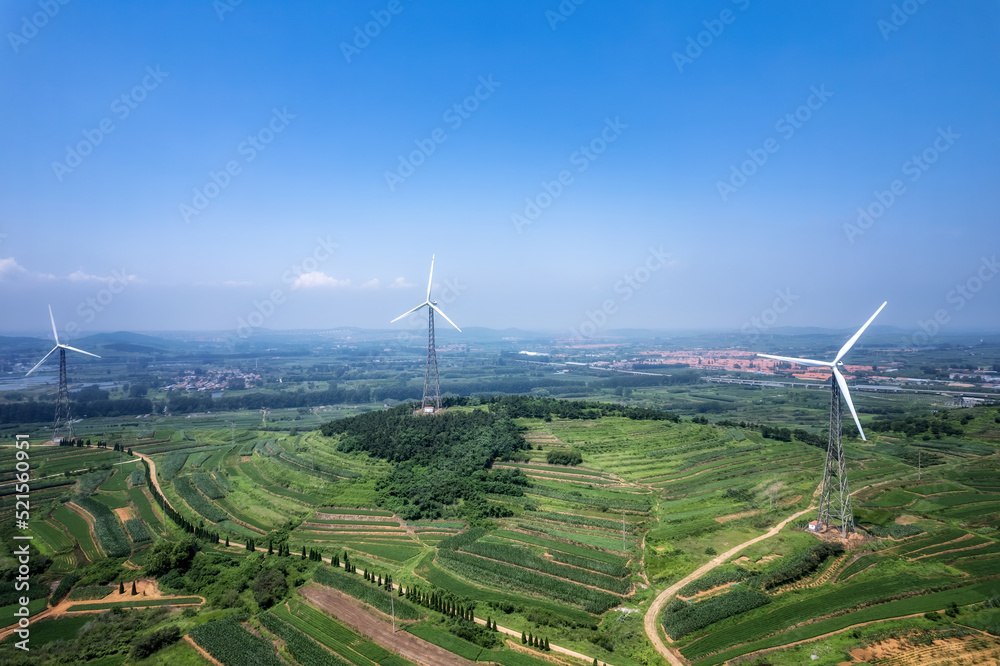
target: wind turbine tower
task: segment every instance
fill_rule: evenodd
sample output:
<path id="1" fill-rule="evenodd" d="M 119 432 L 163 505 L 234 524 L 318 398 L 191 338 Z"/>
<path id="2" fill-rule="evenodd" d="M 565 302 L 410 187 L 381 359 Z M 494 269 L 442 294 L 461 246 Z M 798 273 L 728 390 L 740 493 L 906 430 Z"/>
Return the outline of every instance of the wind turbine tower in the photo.
<path id="1" fill-rule="evenodd" d="M 842 420 L 841 397 L 845 400 L 857 427 L 862 440 L 867 440 L 851 398 L 846 381 L 838 368 L 843 366 L 842 359 L 886 305 L 884 301 L 871 317 L 847 342 L 840 350 L 832 362 L 761 354 L 757 356 L 801 365 L 828 368 L 832 371 L 831 384 L 831 402 L 829 436 L 826 461 L 821 489 L 818 517 L 819 526 L 821 531 L 830 527 L 832 521 L 839 522 L 843 539 L 854 532 L 853 512 L 842 440 L 841 425 Z"/>
<path id="2" fill-rule="evenodd" d="M 435 345 L 435 328 L 434 317 L 435 311 L 457 330 L 462 331 L 438 306 L 436 301 L 431 300 L 431 292 L 434 263 L 433 254 L 425 301 L 391 321 L 393 323 L 417 311 L 426 306 L 428 310 L 428 343 L 422 403 L 422 412 L 431 413 L 441 408 L 440 384 Z"/>
<path id="3" fill-rule="evenodd" d="M 56 346 L 49 352 L 32 368 L 25 374 L 28 376 L 44 363 L 47 358 L 55 351 L 59 350 L 59 382 L 52 433 L 54 440 L 61 432 L 65 432 L 72 437 L 74 433 L 70 411 L 66 367 L 66 350 L 70 350 L 100 359 L 100 356 L 60 343 L 51 308 L 49 305 L 50 319 Z"/>

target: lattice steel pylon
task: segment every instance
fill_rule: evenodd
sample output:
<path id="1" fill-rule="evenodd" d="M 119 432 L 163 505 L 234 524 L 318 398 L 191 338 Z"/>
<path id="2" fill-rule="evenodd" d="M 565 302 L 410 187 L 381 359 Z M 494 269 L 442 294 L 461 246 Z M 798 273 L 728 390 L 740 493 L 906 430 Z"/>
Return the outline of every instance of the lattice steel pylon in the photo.
<path id="1" fill-rule="evenodd" d="M 434 316 L 434 308 L 428 308 L 428 344 L 422 402 L 422 409 L 432 406 L 435 410 L 441 408 L 440 382 L 436 356 Z"/>
<path id="2" fill-rule="evenodd" d="M 846 401 L 861 438 L 865 440 L 864 432 L 852 401 L 846 380 L 840 370 L 844 365 L 841 359 L 845 356 L 885 306 L 885 301 L 866 322 L 843 346 L 832 361 L 828 361 L 761 354 L 757 356 L 784 362 L 807 366 L 828 368 L 831 372 L 831 401 L 830 426 L 826 460 L 820 494 L 818 521 L 823 530 L 829 528 L 832 520 L 838 520 L 843 538 L 854 531 L 853 510 L 850 494 L 842 438 L 841 397 Z"/>
<path id="3" fill-rule="evenodd" d="M 843 539 L 854 532 L 853 510 L 842 439 L 841 402 L 841 394 L 836 377 L 831 377 L 831 401 L 830 426 L 826 460 L 819 501 L 818 520 L 824 530 L 829 528 L 834 520 L 839 523 Z"/>
<path id="4" fill-rule="evenodd" d="M 66 366 L 66 349 L 59 348 L 59 381 L 52 432 L 53 439 L 61 434 L 71 438 L 75 435 L 70 410 Z"/>
<path id="5" fill-rule="evenodd" d="M 434 312 L 441 316 L 457 330 L 461 332 L 460 328 L 439 308 L 436 301 L 430 299 L 434 265 L 434 257 L 432 256 L 430 272 L 425 301 L 391 321 L 393 323 L 416 312 L 424 307 L 428 307 L 428 338 L 427 359 L 421 408 L 422 412 L 432 412 L 441 408 L 440 383 L 436 354 Z"/>

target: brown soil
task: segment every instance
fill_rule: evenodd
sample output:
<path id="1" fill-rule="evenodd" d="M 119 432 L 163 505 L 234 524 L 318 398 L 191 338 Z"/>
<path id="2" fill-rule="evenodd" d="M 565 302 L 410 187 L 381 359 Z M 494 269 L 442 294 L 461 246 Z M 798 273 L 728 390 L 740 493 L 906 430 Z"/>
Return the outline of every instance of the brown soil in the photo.
<path id="1" fill-rule="evenodd" d="M 907 525 L 912 524 L 920 520 L 919 516 L 905 514 L 898 516 L 895 520 L 896 523 L 902 525 Z"/>
<path id="2" fill-rule="evenodd" d="M 136 516 L 134 516 L 130 507 L 119 508 L 113 509 L 114 513 L 118 516 L 119 520 L 123 523 L 127 520 L 132 518 Z"/>
<path id="3" fill-rule="evenodd" d="M 125 593 L 120 593 L 116 588 L 112 588 L 112 593 L 99 600 L 82 601 L 70 602 L 66 612 L 74 612 L 72 608 L 73 604 L 82 604 L 124 602 L 139 600 L 182 598 L 176 595 L 165 595 L 159 590 L 157 580 L 150 578 L 142 578 L 135 581 L 137 593 L 134 597 L 131 593 L 131 583 L 125 583 Z M 183 595 L 187 596 L 198 596 L 196 595 Z M 75 611 L 79 612 L 90 612 L 88 611 Z"/>
<path id="4" fill-rule="evenodd" d="M 368 637 L 384 647 L 414 662 L 428 666 L 465 666 L 474 663 L 416 637 L 404 631 L 393 632 L 391 623 L 385 621 L 384 616 L 376 617 L 364 610 L 351 598 L 337 591 L 309 585 L 299 589 L 299 593 L 312 604 L 333 616 L 357 632 Z"/>
<path id="5" fill-rule="evenodd" d="M 111 594 L 99 600 L 75 601 L 64 600 L 54 607 L 50 607 L 30 617 L 32 625 L 43 619 L 50 618 L 55 619 L 71 613 L 98 613 L 102 610 L 93 610 L 73 611 L 73 605 L 84 604 L 121 602 L 127 602 L 131 600 L 141 600 L 169 598 L 173 595 L 163 595 L 160 591 L 156 580 L 150 578 L 136 579 L 137 595 L 131 596 L 131 583 L 125 585 L 125 594 L 119 593 L 115 587 Z M 0 629 L 0 641 L 8 636 L 17 628 L 16 624 Z"/>
<path id="6" fill-rule="evenodd" d="M 780 554 L 769 554 L 764 556 L 757 561 L 757 563 L 766 563 L 770 561 L 778 558 L 783 556 Z M 733 564 L 737 564 L 742 565 L 751 564 L 752 562 L 748 556 L 741 556 L 741 557 L 733 561 Z"/>
<path id="7" fill-rule="evenodd" d="M 717 517 L 713 519 L 721 524 L 723 524 L 741 518 L 756 515 L 763 512 L 763 509 L 758 509 L 756 510 L 746 511 Z"/>
<path id="8" fill-rule="evenodd" d="M 889 665 L 935 666 L 948 663 L 956 666 L 971 664 L 1000 663 L 1000 643 L 994 639 L 985 639 L 981 636 L 973 637 L 955 637 L 935 640 L 930 646 L 914 646 L 898 639 L 891 639 L 849 651 L 852 661 L 845 664 L 868 663 L 875 661 Z"/>
<path id="9" fill-rule="evenodd" d="M 323 520 L 348 520 L 372 522 L 400 522 L 395 516 L 377 516 L 361 515 L 346 513 L 323 513 L 317 512 L 314 519 Z"/>

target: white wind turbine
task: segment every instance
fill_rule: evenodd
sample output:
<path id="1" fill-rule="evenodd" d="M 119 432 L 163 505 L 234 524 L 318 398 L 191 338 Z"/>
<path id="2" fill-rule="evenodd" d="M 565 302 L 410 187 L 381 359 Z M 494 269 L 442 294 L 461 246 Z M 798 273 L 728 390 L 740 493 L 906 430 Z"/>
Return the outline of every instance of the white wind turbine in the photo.
<path id="1" fill-rule="evenodd" d="M 53 426 L 53 439 L 65 427 L 72 436 L 72 423 L 70 415 L 66 369 L 66 349 L 93 357 L 102 358 L 97 355 L 59 342 L 57 330 L 50 304 L 49 307 L 50 319 L 54 337 L 55 347 L 49 352 L 34 366 L 25 374 L 28 376 L 44 363 L 46 359 L 58 350 L 60 354 L 59 382 Z"/>
<path id="2" fill-rule="evenodd" d="M 842 359 L 888 303 L 884 301 L 875 312 L 840 350 L 832 361 L 827 361 L 762 354 L 757 356 L 807 366 L 828 368 L 832 371 L 831 386 L 831 415 L 827 456 L 821 492 L 818 521 L 823 529 L 829 527 L 831 517 L 841 521 L 842 535 L 846 538 L 847 533 L 854 531 L 852 507 L 846 469 L 846 461 L 843 451 L 841 432 L 841 394 L 846 402 L 862 439 L 866 441 L 865 435 L 850 395 L 846 381 L 839 369 L 843 366 Z"/>
<path id="3" fill-rule="evenodd" d="M 434 264 L 434 255 L 432 255 L 431 265 L 425 301 L 391 321 L 393 323 L 416 312 L 424 307 L 428 307 L 428 338 L 427 361 L 422 402 L 422 408 L 425 413 L 430 413 L 441 408 L 440 383 L 436 357 L 435 340 L 434 313 L 436 312 L 457 330 L 462 331 L 438 306 L 436 301 L 431 300 L 431 292 Z"/>

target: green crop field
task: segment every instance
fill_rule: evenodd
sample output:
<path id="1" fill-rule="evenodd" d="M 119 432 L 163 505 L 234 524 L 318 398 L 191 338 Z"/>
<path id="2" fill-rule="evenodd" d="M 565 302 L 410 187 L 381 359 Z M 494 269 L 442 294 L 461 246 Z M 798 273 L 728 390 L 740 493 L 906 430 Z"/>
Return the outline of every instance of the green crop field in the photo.
<path id="1" fill-rule="evenodd" d="M 210 391 L 167 391 L 170 370 L 139 368 L 158 381 L 133 377 L 161 407 L 147 417 L 81 417 L 76 425 L 93 440 L 107 427 L 114 440 L 156 459 L 156 479 L 131 474 L 143 464 L 102 448 L 50 447 L 31 464 L 71 473 L 38 480 L 32 499 L 35 545 L 53 560 L 32 579 L 33 590 L 105 594 L 139 581 L 140 597 L 76 600 L 98 630 L 117 617 L 141 638 L 166 628 L 191 637 L 223 663 L 245 663 L 251 651 L 260 663 L 400 665 L 406 661 L 306 602 L 295 590 L 308 584 L 345 594 L 382 623 L 393 610 L 402 630 L 479 663 L 538 666 L 559 653 L 524 652 L 493 644 L 453 618 L 460 610 L 552 643 L 617 666 L 659 662 L 642 622 L 654 598 L 707 564 L 709 570 L 681 587 L 679 600 L 667 600 L 656 624 L 675 638 L 670 648 L 693 663 L 712 664 L 803 640 L 798 656 L 811 645 L 867 645 L 879 626 L 959 632 L 992 627 L 1000 572 L 999 408 L 957 408 L 937 394 L 903 395 L 864 394 L 857 399 L 869 438 L 865 443 L 845 430 L 845 453 L 858 533 L 844 553 L 809 532 L 823 467 L 829 392 L 707 384 L 697 370 L 669 368 L 662 377 L 694 375 L 677 383 L 574 365 L 570 373 L 535 375 L 501 348 L 487 364 L 475 348 L 442 372 L 442 385 L 485 386 L 483 399 L 448 389 L 448 409 L 431 417 L 416 417 L 392 395 L 421 388 L 423 360 L 401 357 L 378 363 L 360 340 L 356 349 L 318 345 L 301 358 L 261 354 L 263 386 Z M 109 662 L 166 665 L 181 643 L 173 643 L 141 661 L 127 656 L 127 646 L 108 656 Z M 516 377 L 524 392 L 488 392 L 494 377 Z M 365 569 L 408 590 L 403 597 L 364 579 Z M 576 363 L 619 353 L 596 348 L 568 352 Z M 155 600 L 140 596 L 146 579 L 177 599 Z M 218 366 L 210 351 L 193 354 L 206 376 Z M 289 406 L 270 408 L 264 428 L 258 404 L 287 399 Z M 0 470 L 0 498 L 8 499 L 11 477 Z M 347 406 L 333 399 L 343 391 L 363 399 Z M 74 504 L 93 515 L 95 539 Z M 73 657 L 63 645 L 62 663 L 104 662 Z M 10 448 L 0 445 L 0 462 L 14 463 Z M 158 487 L 172 506 L 161 513 Z M 557 397 L 531 397 L 535 387 Z M 772 528 L 805 509 L 778 532 Z M 357 573 L 343 571 L 345 554 Z M 549 464 L 561 456 L 575 465 Z M 856 635 L 853 624 L 872 623 Z M 932 620 L 922 614 L 950 610 Z"/>
<path id="2" fill-rule="evenodd" d="M 79 545 L 87 559 L 93 562 L 98 561 L 101 557 L 90 531 L 88 524 L 83 518 L 65 506 L 61 506 L 52 513 L 52 518 L 62 524 Z"/>

